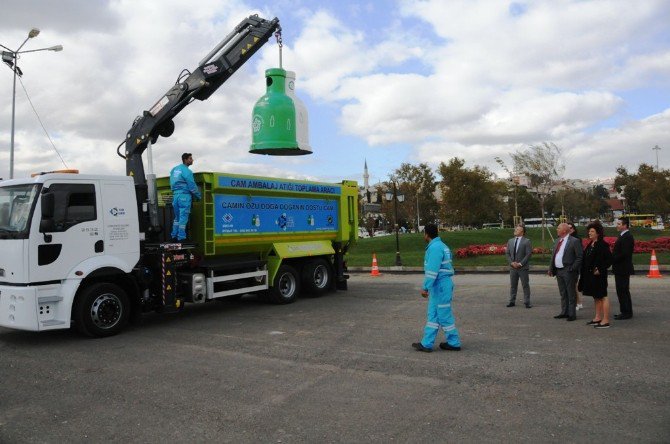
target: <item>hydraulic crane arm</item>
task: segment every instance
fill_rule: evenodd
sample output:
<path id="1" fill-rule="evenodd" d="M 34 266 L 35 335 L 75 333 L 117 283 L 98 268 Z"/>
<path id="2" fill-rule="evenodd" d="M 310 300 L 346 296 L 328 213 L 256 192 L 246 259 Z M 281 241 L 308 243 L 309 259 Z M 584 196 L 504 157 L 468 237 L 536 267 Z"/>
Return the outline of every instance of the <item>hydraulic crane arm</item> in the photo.
<path id="1" fill-rule="evenodd" d="M 174 132 L 173 118 L 194 99 L 206 100 L 259 49 L 264 45 L 275 32 L 282 33 L 278 18 L 266 21 L 255 14 L 241 21 L 229 35 L 222 41 L 199 63 L 198 67 L 183 80 L 179 79 L 175 85 L 166 92 L 160 100 L 141 116 L 136 118 L 126 137 L 125 148 L 126 174 L 134 177 L 135 184 L 138 189 L 138 202 L 144 202 L 147 196 L 146 183 L 142 155 L 149 143 L 155 143 L 159 136 L 168 137 Z"/>

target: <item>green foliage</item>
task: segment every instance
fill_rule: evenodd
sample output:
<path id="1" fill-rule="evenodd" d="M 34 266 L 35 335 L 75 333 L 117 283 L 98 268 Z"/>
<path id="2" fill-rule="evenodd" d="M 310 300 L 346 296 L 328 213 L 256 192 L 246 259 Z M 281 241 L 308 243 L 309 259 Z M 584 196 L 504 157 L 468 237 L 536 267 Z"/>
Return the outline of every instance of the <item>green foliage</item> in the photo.
<path id="1" fill-rule="evenodd" d="M 540 217 L 540 206 L 537 200 L 526 188 L 522 187 L 517 187 L 517 199 L 518 211 L 519 215 L 523 218 L 536 217 Z M 511 215 L 514 211 L 513 208 L 514 202 L 512 201 L 508 203 L 511 205 Z"/>
<path id="2" fill-rule="evenodd" d="M 492 222 L 500 220 L 504 205 L 501 198 L 506 188 L 504 184 L 493 180 L 493 175 L 489 170 L 483 167 L 465 168 L 465 160 L 458 158 L 451 158 L 448 164 L 441 162 L 437 170 L 442 179 L 439 184 L 445 205 L 441 208 L 440 219 L 449 225 L 466 225 L 477 226 L 484 222 Z"/>
<path id="3" fill-rule="evenodd" d="M 601 210 L 603 201 L 591 192 L 577 189 L 566 188 L 548 197 L 545 204 L 547 212 L 552 213 L 557 217 L 562 214 L 562 209 L 565 209 L 567 220 L 577 220 L 581 218 L 589 218 L 593 219 L 597 218 L 602 214 Z"/>
<path id="4" fill-rule="evenodd" d="M 630 213 L 637 213 L 670 214 L 670 170 L 665 170 L 655 171 L 653 167 L 644 163 L 638 167 L 638 171 L 634 174 L 630 174 L 625 167 L 621 166 L 617 169 L 617 175 L 615 179 L 615 185 L 618 191 L 623 192 L 626 199 L 626 210 Z"/>
<path id="5" fill-rule="evenodd" d="M 421 163 L 418 165 L 413 165 L 409 163 L 403 163 L 391 176 L 391 180 L 395 180 L 398 185 L 399 192 L 405 195 L 405 203 L 401 204 L 398 209 L 400 219 L 406 221 L 407 226 L 415 227 L 417 219 L 417 203 L 422 226 L 429 222 L 434 222 L 437 216 L 438 206 L 437 201 L 434 194 L 437 184 L 434 173 L 426 163 Z M 386 184 L 391 188 L 392 184 Z"/>

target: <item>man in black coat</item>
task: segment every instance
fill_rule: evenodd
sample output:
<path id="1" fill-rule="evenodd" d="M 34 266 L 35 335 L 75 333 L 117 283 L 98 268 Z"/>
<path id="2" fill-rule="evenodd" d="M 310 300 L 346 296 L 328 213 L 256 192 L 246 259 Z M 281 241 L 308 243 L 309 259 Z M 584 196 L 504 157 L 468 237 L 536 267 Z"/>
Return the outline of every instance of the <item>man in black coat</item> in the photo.
<path id="1" fill-rule="evenodd" d="M 634 274 L 632 258 L 634 249 L 634 239 L 629 230 L 629 219 L 626 217 L 622 217 L 617 220 L 616 227 L 620 234 L 614 246 L 613 253 L 613 263 L 612 270 L 615 277 L 615 281 L 616 291 L 620 307 L 620 314 L 613 316 L 617 320 L 631 319 L 633 315 L 631 298 L 629 286 L 630 282 L 630 276 Z"/>
<path id="2" fill-rule="evenodd" d="M 557 227 L 557 231 L 558 237 L 552 248 L 552 258 L 548 274 L 550 276 L 556 276 L 558 286 L 561 299 L 561 313 L 553 318 L 560 319 L 564 318 L 568 321 L 576 320 L 576 285 L 581 265 L 583 252 L 581 242 L 577 239 L 569 235 L 568 223 L 560 223 Z"/>

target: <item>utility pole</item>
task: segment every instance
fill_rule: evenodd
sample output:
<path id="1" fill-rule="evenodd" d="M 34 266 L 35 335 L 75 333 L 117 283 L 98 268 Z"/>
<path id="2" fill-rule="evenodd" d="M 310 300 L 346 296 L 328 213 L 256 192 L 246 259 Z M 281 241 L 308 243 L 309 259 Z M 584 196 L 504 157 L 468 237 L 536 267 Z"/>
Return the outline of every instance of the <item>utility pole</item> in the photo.
<path id="1" fill-rule="evenodd" d="M 652 150 L 656 151 L 656 170 L 657 172 L 660 171 L 659 168 L 659 152 L 661 149 L 657 144 Z"/>
<path id="2" fill-rule="evenodd" d="M 417 192 L 417 233 L 420 232 L 419 225 L 420 227 L 420 223 L 419 206 L 419 196 Z"/>

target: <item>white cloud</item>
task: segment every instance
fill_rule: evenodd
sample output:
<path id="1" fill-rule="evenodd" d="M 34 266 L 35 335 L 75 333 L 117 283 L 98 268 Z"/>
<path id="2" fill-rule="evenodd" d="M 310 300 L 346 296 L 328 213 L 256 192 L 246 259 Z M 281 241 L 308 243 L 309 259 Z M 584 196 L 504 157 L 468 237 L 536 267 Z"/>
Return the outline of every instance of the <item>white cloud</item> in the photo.
<path id="1" fill-rule="evenodd" d="M 590 137 L 590 128 L 614 116 L 627 106 L 615 88 L 644 88 L 650 80 L 667 87 L 670 71 L 667 48 L 653 39 L 660 33 L 667 32 L 663 27 L 670 15 L 668 4 L 659 1 L 640 3 L 608 1 L 583 2 L 573 1 L 544 1 L 528 3 L 523 14 L 511 14 L 509 3 L 484 1 L 417 1 L 400 3 L 403 14 L 425 20 L 444 41 L 415 57 L 434 71 L 430 74 L 392 73 L 393 69 L 382 70 L 372 47 L 367 48 L 367 60 L 376 62 L 376 68 L 360 70 L 354 75 L 340 76 L 339 88 L 333 87 L 325 97 L 342 104 L 341 124 L 345 132 L 364 138 L 371 146 L 406 142 L 417 146 L 415 160 L 422 161 L 456 155 L 491 164 L 490 152 L 503 152 L 542 140 L 561 141 Z"/>
<path id="2" fill-rule="evenodd" d="M 26 54 L 21 60 L 26 88 L 67 163 L 83 170 L 104 173 L 125 173 L 124 162 L 116 156 L 115 148 L 123 140 L 135 117 L 151 107 L 173 84 L 182 69 L 194 69 L 199 61 L 244 18 L 254 12 L 241 2 L 220 0 L 202 1 L 197 9 L 181 1 L 163 1 L 159 7 L 150 2 L 121 1 L 112 3 L 106 13 L 118 19 L 119 26 L 112 29 L 75 28 L 69 32 L 44 32 L 26 50 L 41 44 L 61 43 L 64 47 L 63 53 Z M 208 100 L 191 104 L 188 111 L 174 118 L 177 129 L 171 138 L 160 140 L 153 153 L 157 174 L 165 174 L 179 159 L 179 154 L 184 151 L 197 152 L 196 170 L 217 170 L 238 161 L 237 165 L 245 165 L 251 136 L 250 115 L 254 103 L 264 91 L 264 80 L 245 66 Z M 20 177 L 33 171 L 62 168 L 62 164 L 48 143 L 19 86 L 17 93 L 16 176 Z M 0 119 L 10 121 L 10 104 L 4 101 L 0 106 Z M 2 69 L 2 86 L 11 85 L 11 71 Z M 3 125 L 0 129 L 0 139 L 9 140 L 9 128 Z M 51 153 L 40 160 L 30 154 L 35 151 Z M 18 33 L 7 40 L 22 41 Z M 0 156 L 8 157 L 4 148 Z"/>
<path id="3" fill-rule="evenodd" d="M 617 128 L 604 129 L 593 134 L 575 133 L 554 140 L 561 149 L 567 165 L 564 177 L 573 178 L 604 178 L 614 176 L 617 167 L 622 165 L 635 171 L 640 163 L 655 165 L 655 154 L 652 148 L 658 144 L 663 148 L 670 146 L 670 109 L 638 121 L 631 121 Z M 418 147 L 418 158 L 434 165 L 447 161 L 454 156 L 467 159 L 467 166 L 484 165 L 501 176 L 507 174 L 494 162 L 494 157 L 500 156 L 510 167 L 512 163 L 508 153 L 524 149 L 529 145 L 541 142 L 541 139 L 524 143 L 502 143 L 470 144 L 436 141 L 427 142 Z"/>
<path id="4" fill-rule="evenodd" d="M 617 167 L 622 165 L 635 171 L 640 163 L 655 165 L 656 159 L 653 147 L 658 144 L 663 148 L 667 159 L 667 151 L 670 147 L 670 107 L 662 112 L 638 121 L 631 121 L 617 128 L 606 129 L 591 135 L 580 134 L 573 138 L 567 138 L 562 142 L 569 162 L 565 174 L 570 177 L 589 177 L 598 176 L 602 177 L 613 176 Z M 666 161 L 661 167 L 670 168 L 670 164 Z"/>
<path id="5" fill-rule="evenodd" d="M 207 101 L 194 103 L 174 120 L 177 128 L 171 139 L 161 139 L 154 152 L 157 174 L 165 174 L 184 150 L 196 153 L 195 170 L 233 170 L 239 172 L 271 172 L 304 177 L 331 176 L 338 156 L 369 158 L 381 147 L 386 161 L 439 161 L 455 155 L 495 168 L 491 158 L 545 139 L 563 145 L 571 154 L 583 151 L 617 162 L 612 156 L 635 160 L 614 146 L 620 138 L 627 146 L 668 145 L 659 129 L 668 112 L 659 114 L 661 123 L 627 121 L 617 129 L 593 130 L 632 115 L 645 116 L 662 111 L 657 106 L 631 114 L 629 91 L 653 87 L 661 95 L 670 93 L 670 55 L 669 42 L 670 3 L 660 0 L 642 2 L 549 0 L 518 2 L 412 0 L 389 4 L 345 2 L 330 10 L 298 2 L 299 8 L 281 17 L 285 35 L 284 67 L 297 72 L 298 93 L 311 98 L 313 128 L 329 128 L 332 133 L 358 142 L 357 151 L 315 152 L 316 156 L 296 158 L 248 157 L 250 109 L 265 90 L 263 71 L 279 64 L 274 38 Z M 43 31 L 25 49 L 62 44 L 65 52 L 26 54 L 20 61 L 27 90 L 69 165 L 88 171 L 124 173 L 124 164 L 114 153 L 135 118 L 154 103 L 173 84 L 182 68 L 190 69 L 243 18 L 256 11 L 268 19 L 296 4 L 286 0 L 259 11 L 238 0 L 205 0 L 197 7 L 175 0 L 160 2 L 120 0 L 106 3 L 68 0 L 68 8 L 38 7 L 37 3 L 10 1 L 10 14 L 0 18 L 3 44 L 21 43 L 29 26 L 39 25 Z M 62 166 L 36 120 L 19 85 L 17 96 L 17 175 Z M 0 65 L 0 97 L 11 97 L 11 71 Z M 8 158 L 9 124 L 0 126 L 0 160 Z M 587 170 L 575 154 L 567 172 L 604 175 Z M 409 158 L 398 158 L 387 146 L 410 146 Z M 9 123 L 11 102 L 1 101 L 0 121 Z"/>

